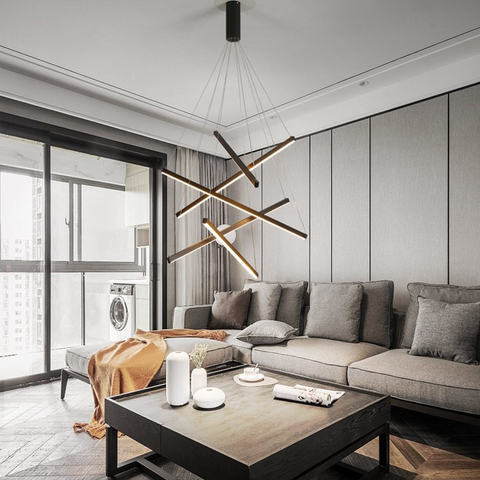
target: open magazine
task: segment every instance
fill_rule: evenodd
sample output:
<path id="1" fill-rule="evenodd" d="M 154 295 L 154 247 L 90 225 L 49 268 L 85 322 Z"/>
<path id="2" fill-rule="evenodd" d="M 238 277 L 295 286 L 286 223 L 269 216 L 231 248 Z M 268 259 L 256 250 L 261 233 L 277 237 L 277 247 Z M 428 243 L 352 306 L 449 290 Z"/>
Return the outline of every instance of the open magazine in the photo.
<path id="1" fill-rule="evenodd" d="M 296 385 L 293 387 L 277 384 L 273 390 L 273 397 L 275 398 L 293 401 L 315 405 L 319 405 L 327 407 L 343 396 L 346 392 L 342 391 L 338 391 L 316 388 L 300 385 Z"/>

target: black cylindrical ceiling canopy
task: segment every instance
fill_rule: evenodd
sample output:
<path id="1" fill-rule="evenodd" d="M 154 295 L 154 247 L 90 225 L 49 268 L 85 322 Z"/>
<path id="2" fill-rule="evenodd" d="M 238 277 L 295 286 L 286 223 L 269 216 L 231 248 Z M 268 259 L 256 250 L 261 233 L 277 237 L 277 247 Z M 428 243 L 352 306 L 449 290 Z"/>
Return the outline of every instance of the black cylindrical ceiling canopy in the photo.
<path id="1" fill-rule="evenodd" d="M 228 1 L 226 4 L 226 40 L 230 42 L 236 42 L 240 41 L 241 35 L 241 3 L 238 1 Z"/>

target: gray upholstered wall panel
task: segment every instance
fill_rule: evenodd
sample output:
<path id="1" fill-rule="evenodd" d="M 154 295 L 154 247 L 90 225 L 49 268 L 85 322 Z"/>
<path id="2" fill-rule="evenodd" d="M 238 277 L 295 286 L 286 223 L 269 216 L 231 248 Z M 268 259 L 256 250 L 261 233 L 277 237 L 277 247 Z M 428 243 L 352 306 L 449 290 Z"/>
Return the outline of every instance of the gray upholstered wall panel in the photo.
<path id="1" fill-rule="evenodd" d="M 263 206 L 270 205 L 284 198 L 281 186 L 282 183 L 286 197 L 291 198 L 291 203 L 274 212 L 271 216 L 309 234 L 309 138 L 302 138 L 276 156 L 273 160 L 266 162 L 263 167 Z M 309 280 L 309 240 L 303 240 L 264 222 L 263 229 L 263 278 L 268 281 Z M 291 193 L 295 199 L 303 221 L 303 225 L 292 198 Z"/>
<path id="2" fill-rule="evenodd" d="M 332 256 L 332 278 L 334 282 L 343 281 L 367 281 L 369 277 L 369 120 L 363 120 L 333 130 L 332 143 L 332 210 L 333 214 L 332 227 L 332 239 L 333 243 Z"/>
<path id="3" fill-rule="evenodd" d="M 257 220 L 251 224 L 244 227 L 236 232 L 237 236 L 234 245 L 250 264 L 260 273 L 262 272 L 261 232 L 262 228 L 261 221 Z M 260 182 L 259 188 L 254 188 L 249 181 L 244 178 L 231 185 L 227 190 L 228 196 L 257 210 L 262 210 L 261 197 L 261 187 L 262 177 L 261 166 L 254 171 L 254 174 Z M 245 271 L 230 254 L 231 284 L 232 290 L 242 290 L 245 278 L 250 278 L 249 274 Z M 229 208 L 228 211 L 230 225 L 240 220 L 248 215 L 234 208 Z M 231 159 L 227 163 L 227 176 L 235 174 L 239 169 Z M 249 155 L 241 157 L 244 162 L 249 164 L 261 154 L 256 152 L 253 156 Z"/>
<path id="4" fill-rule="evenodd" d="M 414 281 L 447 283 L 447 138 L 448 132 L 447 95 L 437 98 L 374 117 L 371 121 L 371 267 L 372 279 L 390 279 L 395 281 L 395 306 L 403 311 L 408 304 L 407 283 Z"/>
<path id="5" fill-rule="evenodd" d="M 310 230 L 310 280 L 316 282 L 327 282 L 331 281 L 331 169 L 331 141 L 332 131 L 327 131 L 311 136 L 311 164 L 310 169 L 311 173 L 310 184 L 311 197 Z"/>
<path id="6" fill-rule="evenodd" d="M 450 94 L 450 282 L 454 284 L 467 285 L 480 284 L 480 84 L 473 87 Z"/>

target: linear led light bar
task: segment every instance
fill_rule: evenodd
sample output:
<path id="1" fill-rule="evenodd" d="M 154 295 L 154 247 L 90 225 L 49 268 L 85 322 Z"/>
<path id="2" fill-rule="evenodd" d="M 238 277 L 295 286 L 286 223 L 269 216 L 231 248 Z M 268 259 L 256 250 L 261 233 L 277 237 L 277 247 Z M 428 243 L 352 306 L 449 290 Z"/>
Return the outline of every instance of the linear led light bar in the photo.
<path id="1" fill-rule="evenodd" d="M 259 182 L 256 178 L 251 172 L 245 164 L 217 130 L 216 132 L 215 130 L 214 135 L 227 152 L 238 167 L 241 171 L 247 178 L 255 188 L 258 188 Z"/>
<path id="2" fill-rule="evenodd" d="M 203 224 L 218 241 L 221 244 L 226 248 L 229 252 L 247 272 L 255 278 L 259 277 L 258 273 L 235 248 L 226 238 L 207 218 L 203 219 Z"/>
<path id="3" fill-rule="evenodd" d="M 163 169 L 162 174 L 199 191 L 218 200 L 246 213 L 262 220 L 293 235 L 303 239 L 307 239 L 307 234 L 274 219 L 230 198 L 215 192 L 199 184 L 173 172 L 167 169 Z"/>
<path id="4" fill-rule="evenodd" d="M 173 263 L 190 254 L 215 241 L 217 237 L 211 235 L 174 254 L 167 258 L 169 263 Z M 258 219 L 257 217 L 249 216 L 237 222 L 232 225 L 221 230 L 222 235 L 226 235 L 243 227 Z M 266 214 L 272 212 L 289 203 L 289 199 L 284 199 L 261 211 L 261 213 Z"/>
<path id="5" fill-rule="evenodd" d="M 283 142 L 279 144 L 271 150 L 248 165 L 247 168 L 252 171 L 282 151 L 296 141 L 295 137 L 292 136 Z M 176 213 L 177 218 L 179 218 L 197 207 L 210 197 L 207 195 L 203 195 Z M 245 175 L 240 171 L 230 177 L 213 189 L 214 192 L 217 193 L 223 190 L 237 181 Z"/>

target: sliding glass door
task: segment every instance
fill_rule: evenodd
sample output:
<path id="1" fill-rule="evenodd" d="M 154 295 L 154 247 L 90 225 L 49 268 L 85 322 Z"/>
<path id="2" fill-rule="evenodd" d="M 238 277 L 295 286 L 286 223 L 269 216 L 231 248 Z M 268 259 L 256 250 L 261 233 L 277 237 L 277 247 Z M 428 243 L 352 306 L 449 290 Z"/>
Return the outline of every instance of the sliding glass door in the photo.
<path id="1" fill-rule="evenodd" d="M 150 245 L 154 234 L 150 224 L 151 204 L 154 199 L 151 167 L 110 158 L 107 150 L 100 155 L 92 155 L 74 147 L 58 146 L 48 136 L 43 142 L 0 133 L 0 293 L 1 297 L 0 380 L 11 385 L 50 376 L 65 366 L 65 352 L 68 347 L 93 343 L 104 344 L 112 339 L 111 305 L 113 284 L 133 285 L 129 306 L 129 323 L 122 335 L 129 337 L 136 327 L 147 329 L 152 327 L 151 309 L 153 304 L 150 277 Z"/>

